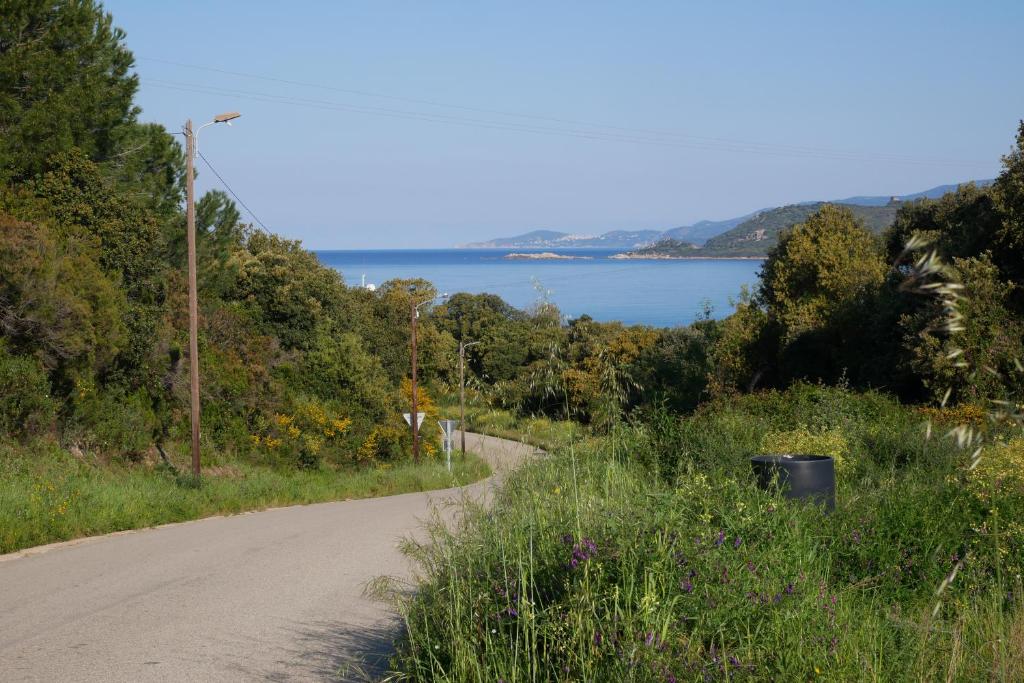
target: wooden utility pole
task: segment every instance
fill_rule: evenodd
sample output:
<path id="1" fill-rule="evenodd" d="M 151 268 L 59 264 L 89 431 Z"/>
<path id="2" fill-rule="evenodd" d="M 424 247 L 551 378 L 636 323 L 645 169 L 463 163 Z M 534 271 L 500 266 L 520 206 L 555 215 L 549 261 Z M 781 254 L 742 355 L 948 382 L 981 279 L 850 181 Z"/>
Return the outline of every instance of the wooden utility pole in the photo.
<path id="1" fill-rule="evenodd" d="M 186 171 L 186 199 L 188 279 L 189 334 L 190 389 L 191 393 L 191 451 L 193 476 L 197 478 L 201 475 L 200 448 L 200 402 L 198 340 L 198 309 L 194 181 L 195 137 L 193 133 L 191 118 L 185 124 L 187 170 Z"/>
<path id="2" fill-rule="evenodd" d="M 411 411 L 410 420 L 412 432 L 412 448 L 414 461 L 419 461 L 418 428 L 417 381 L 417 306 L 415 299 L 411 297 Z"/>
<path id="3" fill-rule="evenodd" d="M 459 427 L 460 431 L 461 453 L 463 457 L 466 455 L 465 436 L 465 374 L 464 370 L 465 362 L 465 345 L 463 341 L 460 341 L 459 348 L 459 356 L 460 360 L 459 364 L 460 386 L 460 418 Z"/>
<path id="4" fill-rule="evenodd" d="M 465 436 L 465 349 L 480 342 L 478 341 L 471 342 L 467 345 L 464 341 L 460 341 L 459 350 L 460 398 L 460 430 L 461 452 L 464 457 L 466 453 Z"/>

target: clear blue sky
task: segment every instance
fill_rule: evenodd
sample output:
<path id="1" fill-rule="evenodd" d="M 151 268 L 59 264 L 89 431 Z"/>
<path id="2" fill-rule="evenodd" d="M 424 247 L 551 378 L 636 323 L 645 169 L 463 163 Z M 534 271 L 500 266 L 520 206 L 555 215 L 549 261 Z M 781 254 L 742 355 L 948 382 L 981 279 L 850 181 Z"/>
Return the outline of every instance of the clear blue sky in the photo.
<path id="1" fill-rule="evenodd" d="M 204 130 L 200 149 L 269 228 L 315 248 L 438 247 L 543 228 L 591 234 L 613 229 L 667 228 L 797 201 L 865 194 L 902 194 L 949 182 L 994 176 L 1024 113 L 1024 2 L 617 2 L 341 2 L 183 1 L 164 3 L 117 0 L 105 2 L 137 57 L 143 118 L 177 130 L 188 116 L 200 121 L 226 109 L 244 112 L 237 125 Z M 319 88 L 176 66 L 159 59 L 324 86 Z M 217 180 L 200 163 L 200 191 L 215 186 Z"/>

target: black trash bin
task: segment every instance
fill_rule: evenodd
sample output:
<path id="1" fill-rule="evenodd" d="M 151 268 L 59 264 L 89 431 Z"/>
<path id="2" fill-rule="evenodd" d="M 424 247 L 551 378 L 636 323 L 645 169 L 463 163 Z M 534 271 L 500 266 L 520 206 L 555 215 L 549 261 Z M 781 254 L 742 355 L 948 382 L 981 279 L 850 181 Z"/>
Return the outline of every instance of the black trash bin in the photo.
<path id="1" fill-rule="evenodd" d="M 786 498 L 795 499 L 807 499 L 825 506 L 828 511 L 835 508 L 835 478 L 834 461 L 832 457 L 820 455 L 798 455 L 780 454 L 778 455 L 759 455 L 751 458 L 751 463 L 760 487 L 767 490 L 772 486 L 776 479 Z"/>

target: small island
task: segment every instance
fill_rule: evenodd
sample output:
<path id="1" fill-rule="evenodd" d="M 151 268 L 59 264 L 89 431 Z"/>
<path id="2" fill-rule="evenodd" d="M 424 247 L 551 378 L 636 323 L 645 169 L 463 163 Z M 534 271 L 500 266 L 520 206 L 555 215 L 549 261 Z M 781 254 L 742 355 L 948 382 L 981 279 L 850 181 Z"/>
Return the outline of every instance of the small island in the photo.
<path id="1" fill-rule="evenodd" d="M 505 259 L 518 260 L 593 260 L 592 256 L 585 256 L 558 254 L 553 252 L 521 253 L 514 252 L 504 256 Z"/>

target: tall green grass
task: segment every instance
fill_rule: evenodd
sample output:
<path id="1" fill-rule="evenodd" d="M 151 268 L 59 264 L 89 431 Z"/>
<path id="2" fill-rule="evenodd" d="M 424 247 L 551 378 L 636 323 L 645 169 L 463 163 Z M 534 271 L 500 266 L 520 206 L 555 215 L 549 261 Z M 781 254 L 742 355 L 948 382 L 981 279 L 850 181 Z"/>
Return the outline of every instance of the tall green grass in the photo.
<path id="1" fill-rule="evenodd" d="M 475 403 L 466 406 L 466 430 L 491 436 L 522 441 L 546 450 L 556 450 L 584 437 L 589 431 L 582 425 L 571 421 L 555 420 L 542 416 L 521 416 L 509 411 Z M 458 415 L 457 397 L 448 396 L 443 400 L 448 414 Z"/>
<path id="2" fill-rule="evenodd" d="M 924 441 L 920 417 L 881 396 L 799 386 L 792 391 L 719 402 L 684 420 L 655 415 L 608 438 L 569 446 L 513 475 L 491 511 L 470 511 L 457 530 L 433 526 L 429 542 L 409 548 L 427 577 L 417 594 L 400 602 L 408 630 L 391 674 L 395 680 L 493 681 L 874 680 L 1024 680 L 1024 594 L 1019 573 L 1024 547 L 1007 529 L 1024 519 L 1024 492 L 987 487 L 988 498 L 963 485 L 961 451 L 941 440 Z M 845 443 L 834 514 L 756 488 L 747 461 L 771 433 L 842 431 Z M 969 552 L 961 577 L 949 588 L 941 611 L 933 616 L 936 585 Z"/>
<path id="3" fill-rule="evenodd" d="M 218 458 L 218 466 L 209 468 L 199 484 L 163 466 L 130 465 L 121 463 L 87 464 L 46 440 L 27 445 L 0 443 L 0 553 L 85 536 L 270 507 L 379 496 L 465 485 L 489 475 L 488 465 L 474 455 L 453 458 L 453 471 L 449 473 L 442 462 L 400 463 L 386 469 L 368 468 L 340 470 L 322 469 L 301 470 L 260 466 Z"/>

